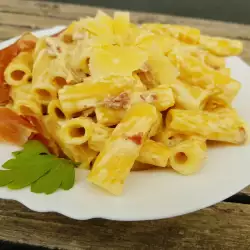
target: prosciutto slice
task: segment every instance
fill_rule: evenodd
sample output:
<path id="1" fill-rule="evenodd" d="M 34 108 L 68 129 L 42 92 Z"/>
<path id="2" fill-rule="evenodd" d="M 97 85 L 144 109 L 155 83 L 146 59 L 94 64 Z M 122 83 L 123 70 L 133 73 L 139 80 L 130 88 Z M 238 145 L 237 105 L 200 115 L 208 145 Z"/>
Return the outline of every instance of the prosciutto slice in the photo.
<path id="1" fill-rule="evenodd" d="M 18 145 L 23 145 L 29 138 L 32 133 L 36 132 L 35 128 L 30 124 L 27 120 L 20 116 L 10 109 L 5 107 L 0 107 L 0 141 L 2 142 L 6 142 Z"/>
<path id="2" fill-rule="evenodd" d="M 39 119 L 39 117 L 33 116 L 25 116 L 25 119 L 30 122 L 35 129 L 35 132 L 30 135 L 29 139 L 36 140 L 40 141 L 42 143 L 48 148 L 51 153 L 56 155 L 58 156 L 62 155 L 62 153 L 60 149 L 56 143 L 52 138 L 50 134 L 47 129 L 42 120 Z"/>

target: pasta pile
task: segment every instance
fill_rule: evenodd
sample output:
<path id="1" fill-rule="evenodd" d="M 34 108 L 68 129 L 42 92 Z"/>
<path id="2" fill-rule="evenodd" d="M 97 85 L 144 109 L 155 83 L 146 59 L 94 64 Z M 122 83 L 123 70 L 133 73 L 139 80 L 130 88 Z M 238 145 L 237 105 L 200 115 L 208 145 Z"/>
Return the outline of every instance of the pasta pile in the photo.
<path id="1" fill-rule="evenodd" d="M 12 103 L 7 105 L 22 116 L 37 116 L 45 128 L 46 137 L 55 142 L 65 156 L 80 164 L 80 168 L 91 169 L 87 180 L 116 195 L 122 194 L 124 183 L 131 170 L 146 169 L 153 166 L 163 168 L 170 167 L 182 174 L 187 175 L 199 171 L 206 157 L 207 141 L 219 141 L 236 144 L 246 143 L 247 135 L 246 125 L 231 105 L 240 88 L 240 83 L 231 78 L 229 69 L 225 67 L 225 57 L 241 53 L 242 45 L 239 41 L 201 35 L 198 29 L 185 26 L 151 23 L 138 26 L 130 22 L 129 12 L 115 12 L 113 18 L 100 11 L 94 18 L 88 17 L 72 23 L 57 36 L 39 38 L 33 51 L 22 52 L 13 59 L 5 71 L 4 75 L 6 83 L 11 86 Z"/>

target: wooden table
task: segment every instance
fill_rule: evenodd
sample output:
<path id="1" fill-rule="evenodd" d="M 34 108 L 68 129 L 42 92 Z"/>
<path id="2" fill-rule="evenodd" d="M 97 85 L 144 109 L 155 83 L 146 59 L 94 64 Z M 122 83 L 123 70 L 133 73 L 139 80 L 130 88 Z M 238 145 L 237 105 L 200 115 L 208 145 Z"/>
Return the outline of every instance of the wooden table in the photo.
<path id="1" fill-rule="evenodd" d="M 240 193 L 226 201 L 194 213 L 170 219 L 144 222 L 119 222 L 96 219 L 85 221 L 76 221 L 54 213 L 39 213 L 33 212 L 16 202 L 12 201 L 0 200 L 0 239 L 9 241 L 49 247 L 67 249 L 127 249 L 131 248 L 146 249 L 188 249 L 192 248 L 199 249 L 250 249 L 250 186 Z M 0 42 L 26 31 L 65 24 L 81 16 L 92 15 L 96 14 L 96 8 L 66 4 L 49 3 L 42 1 L 20 0 L 0 0 Z M 250 64 L 250 25 L 244 25 L 171 16 L 140 13 L 132 13 L 132 20 L 139 23 L 153 21 L 191 25 L 199 28 L 202 32 L 212 35 L 222 36 L 243 40 L 246 49 L 241 57 Z M 113 12 L 109 8 L 108 12 Z"/>

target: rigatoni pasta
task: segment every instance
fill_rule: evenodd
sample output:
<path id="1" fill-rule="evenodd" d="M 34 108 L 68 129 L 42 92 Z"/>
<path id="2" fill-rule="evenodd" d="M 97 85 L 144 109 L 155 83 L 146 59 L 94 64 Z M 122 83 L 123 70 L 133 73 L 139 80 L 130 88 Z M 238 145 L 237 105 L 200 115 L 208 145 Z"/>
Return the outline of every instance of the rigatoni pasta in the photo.
<path id="1" fill-rule="evenodd" d="M 206 104 L 204 107 L 205 110 L 212 111 L 218 108 L 223 108 L 230 107 L 232 103 L 232 102 L 238 93 L 241 87 L 241 84 L 237 81 L 232 79 L 228 84 L 221 85 L 217 87 L 217 88 L 214 92 L 208 99 Z"/>
<path id="2" fill-rule="evenodd" d="M 206 157 L 206 143 L 204 138 L 194 137 L 190 137 L 190 138 L 181 142 L 175 146 L 170 149 L 171 150 L 170 157 L 170 166 L 176 171 L 182 174 L 187 175 L 192 174 L 198 171 L 203 165 L 204 161 Z"/>
<path id="3" fill-rule="evenodd" d="M 125 111 L 123 108 L 119 109 L 116 109 L 108 107 L 104 105 L 98 105 L 100 106 L 96 107 L 95 112 L 98 123 L 108 126 L 112 126 L 118 124 L 122 119 L 124 115 Z"/>
<path id="4" fill-rule="evenodd" d="M 93 127 L 93 131 L 88 141 L 88 147 L 97 152 L 100 152 L 104 147 L 106 142 L 111 135 L 111 134 L 113 130 L 114 129 L 110 128 L 98 123 L 95 123 Z"/>
<path id="5" fill-rule="evenodd" d="M 86 79 L 84 83 L 80 83 L 76 85 L 68 85 L 61 89 L 60 89 L 58 93 L 60 102 L 63 110 L 66 114 L 72 114 L 81 111 L 90 107 L 96 107 L 100 103 L 105 101 L 106 97 L 118 95 L 124 91 L 130 89 L 133 81 L 122 81 L 118 78 L 119 83 L 114 85 L 113 81 L 116 81 L 116 78 L 112 81 L 112 79 L 108 79 L 107 81 L 99 82 L 95 82 Z"/>
<path id="6" fill-rule="evenodd" d="M 203 89 L 198 86 L 189 85 L 189 84 L 182 81 L 179 81 L 172 85 L 172 88 L 175 95 L 175 106 L 182 109 L 193 110 L 203 110 L 213 92 L 212 91 L 207 89 Z"/>
<path id="7" fill-rule="evenodd" d="M 91 136 L 93 132 L 93 127 L 94 125 L 91 119 L 83 117 L 78 117 L 80 118 L 75 118 L 62 122 L 60 131 L 59 131 L 62 142 L 63 141 L 67 144 L 77 145 L 81 145 L 88 141 Z"/>
<path id="8" fill-rule="evenodd" d="M 160 111 L 164 111 L 168 109 L 173 106 L 174 106 L 175 102 L 174 95 L 172 89 L 168 86 L 162 85 L 160 85 L 147 91 L 139 92 L 133 92 L 131 96 L 131 104 L 139 102 L 145 102 L 149 103 L 153 105 Z"/>
<path id="9" fill-rule="evenodd" d="M 153 165 L 159 167 L 167 167 L 168 165 L 169 159 L 171 152 L 169 148 L 170 147 L 168 147 L 162 143 L 156 142 L 152 140 L 147 140 L 142 147 L 138 158 L 137 159 L 139 162 Z"/>
<path id="10" fill-rule="evenodd" d="M 32 79 L 32 73 L 33 61 L 32 52 L 21 52 L 17 57 L 16 56 L 6 69 L 4 73 L 5 81 L 6 79 L 7 84 L 15 86 L 18 85 L 31 83 Z"/>
<path id="11" fill-rule="evenodd" d="M 34 60 L 35 62 L 38 57 L 41 51 L 42 51 L 47 49 L 46 38 L 47 37 L 43 37 L 39 39 L 38 40 L 36 43 L 36 45 L 34 49 L 32 54 L 33 58 L 33 62 Z"/>
<path id="12" fill-rule="evenodd" d="M 121 122 L 114 130 L 108 141 L 106 142 L 105 147 L 98 156 L 88 177 L 89 181 L 107 190 L 112 193 L 117 195 L 121 193 L 123 189 L 124 182 L 140 152 L 140 150 L 144 142 L 151 130 L 153 125 L 156 123 L 158 117 L 156 108 L 150 104 L 142 103 L 134 105 L 130 108 Z"/>
<path id="13" fill-rule="evenodd" d="M 136 91 L 129 93 L 124 92 L 119 95 L 109 99 L 104 103 L 96 107 L 95 111 L 98 122 L 107 126 L 111 126 L 119 123 L 124 115 L 126 110 L 132 105 L 136 103 L 144 102 L 149 103 L 153 105 L 160 111 L 164 111 L 173 106 L 174 106 L 175 102 L 173 92 L 171 88 L 167 86 L 161 85 L 157 87 L 143 92 Z"/>
<path id="14" fill-rule="evenodd" d="M 47 67 L 49 67 L 51 62 L 53 59 L 48 53 L 46 49 L 45 49 L 40 52 L 38 56 L 34 62 L 32 75 L 33 75 L 32 85 L 32 89 L 33 93 L 38 99 L 41 103 L 46 104 L 47 104 L 52 100 L 57 98 L 57 88 L 53 84 L 51 75 L 49 75 Z"/>
<path id="15" fill-rule="evenodd" d="M 63 121 L 67 118 L 63 111 L 62 110 L 61 105 L 59 101 L 60 100 L 54 100 L 50 101 L 50 102 L 48 106 L 48 115 L 52 117 L 54 119 L 59 121 Z"/>
<path id="16" fill-rule="evenodd" d="M 233 109 L 225 112 L 215 113 L 204 111 L 200 111 L 184 110 L 172 109 L 168 114 L 166 120 L 167 126 L 170 130 L 177 131 L 184 134 L 189 135 L 199 135 L 203 137 L 208 140 L 222 141 L 237 144 L 241 144 L 247 141 L 247 136 L 246 125 Z"/>
<path id="17" fill-rule="evenodd" d="M 32 90 L 32 86 L 29 82 L 28 84 L 24 84 L 16 86 L 12 86 L 10 94 L 13 100 L 13 109 L 18 113 L 22 115 L 38 115 L 38 116 L 42 115 L 42 107 L 41 105 L 36 99 L 32 93 L 31 88 Z"/>
<path id="18" fill-rule="evenodd" d="M 79 168 L 86 169 L 90 169 L 91 165 L 97 156 L 98 154 L 99 153 L 93 150 L 92 150 L 86 143 L 79 146 L 78 146 L 80 150 L 81 164 L 80 163 Z"/>
<path id="19" fill-rule="evenodd" d="M 237 55 L 241 53 L 243 49 L 243 46 L 241 42 L 237 40 L 232 40 L 224 38 L 218 37 L 211 37 L 202 35 L 201 37 L 200 35 L 200 45 L 205 49 L 216 55 L 221 56 L 228 56 Z"/>

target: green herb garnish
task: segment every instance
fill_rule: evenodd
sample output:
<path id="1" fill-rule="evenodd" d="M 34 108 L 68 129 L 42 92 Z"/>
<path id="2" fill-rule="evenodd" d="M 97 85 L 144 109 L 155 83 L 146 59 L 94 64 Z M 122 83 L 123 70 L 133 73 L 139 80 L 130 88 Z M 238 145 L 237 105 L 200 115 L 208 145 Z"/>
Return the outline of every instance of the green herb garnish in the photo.
<path id="1" fill-rule="evenodd" d="M 75 179 L 75 165 L 72 161 L 65 159 L 59 158 L 49 153 L 47 149 L 43 144 L 38 141 L 29 141 L 24 145 L 23 150 L 14 152 L 12 153 L 14 158 L 9 160 L 2 165 L 5 170 L 0 170 L 0 186 L 6 186 L 11 189 L 21 189 L 28 186 L 31 186 L 31 191 L 35 193 L 42 193 L 49 194 L 54 193 L 57 189 L 61 188 L 65 190 L 69 190 L 73 187 Z"/>

